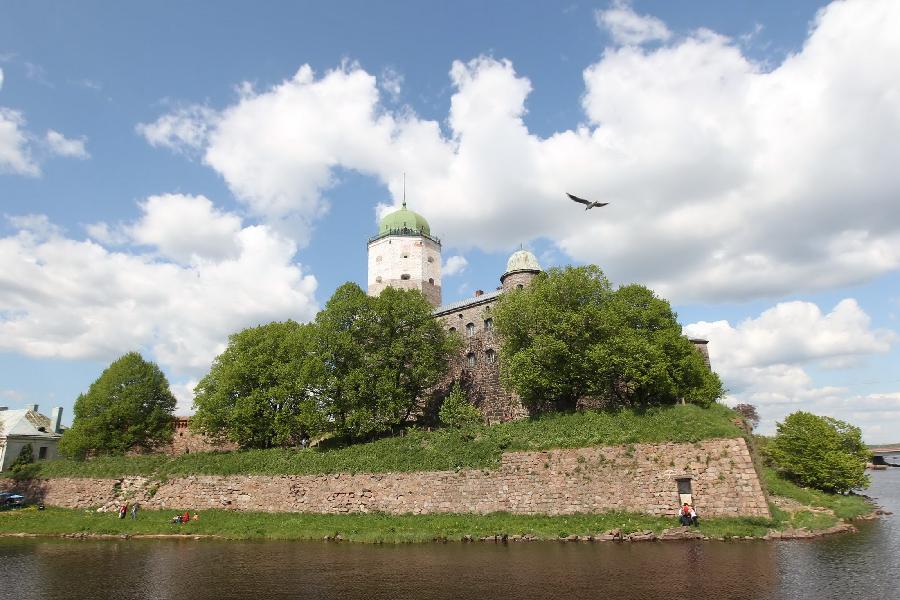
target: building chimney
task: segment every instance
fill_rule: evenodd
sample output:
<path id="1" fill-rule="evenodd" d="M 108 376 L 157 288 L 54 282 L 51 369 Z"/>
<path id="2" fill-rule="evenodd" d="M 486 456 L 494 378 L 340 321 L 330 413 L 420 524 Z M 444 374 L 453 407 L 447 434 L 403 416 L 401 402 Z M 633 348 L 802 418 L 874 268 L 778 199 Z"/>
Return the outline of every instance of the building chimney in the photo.
<path id="1" fill-rule="evenodd" d="M 479 297 L 483 295 L 484 293 L 484 291 L 479 289 L 480 290 L 476 290 L 474 294 L 476 296 L 474 297 Z"/>
<path id="2" fill-rule="evenodd" d="M 51 414 L 51 433 L 61 433 L 61 421 L 63 409 L 62 407 L 53 407 Z"/>
<path id="3" fill-rule="evenodd" d="M 32 411 L 34 412 L 38 412 L 39 405 L 37 404 L 30 404 L 32 405 L 27 405 L 27 409 Z"/>

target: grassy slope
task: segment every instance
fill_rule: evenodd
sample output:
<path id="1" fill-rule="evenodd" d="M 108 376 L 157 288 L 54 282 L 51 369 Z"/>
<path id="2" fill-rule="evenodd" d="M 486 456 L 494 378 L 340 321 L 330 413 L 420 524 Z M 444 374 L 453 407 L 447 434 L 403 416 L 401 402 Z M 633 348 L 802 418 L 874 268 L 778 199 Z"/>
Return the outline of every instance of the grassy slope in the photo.
<path id="1" fill-rule="evenodd" d="M 854 518 L 873 511 L 873 507 L 871 503 L 861 496 L 846 496 L 838 494 L 831 494 L 812 489 L 799 486 L 781 477 L 771 468 L 765 467 L 762 473 L 763 483 L 771 495 L 781 496 L 793 499 L 807 506 L 827 508 L 832 510 L 838 518 L 845 519 Z"/>
<path id="2" fill-rule="evenodd" d="M 461 540 L 466 534 L 476 538 L 498 534 L 517 535 L 531 534 L 543 539 L 555 539 L 569 535 L 594 535 L 616 528 L 625 533 L 644 530 L 660 531 L 677 525 L 674 519 L 623 513 L 610 513 L 597 515 L 541 516 L 515 515 L 500 513 L 481 515 L 466 514 L 404 515 L 395 516 L 380 514 L 324 515 L 289 513 L 246 513 L 212 510 L 202 512 L 200 520 L 184 525 L 171 524 L 169 519 L 179 511 L 141 511 L 138 520 L 119 520 L 115 514 L 54 508 L 41 511 L 30 509 L 0 512 L 0 533 L 66 534 L 83 532 L 95 534 L 158 534 L 213 535 L 231 539 L 318 539 L 339 534 L 348 541 L 371 542 L 424 542 L 436 539 Z M 700 530 L 710 536 L 764 535 L 772 522 L 764 519 L 707 519 Z"/>
<path id="3" fill-rule="evenodd" d="M 54 461 L 40 464 L 39 477 L 119 477 L 127 475 L 234 474 L 313 474 L 347 472 L 401 472 L 466 468 L 497 468 L 503 451 L 540 450 L 649 442 L 692 442 L 712 438 L 741 437 L 742 431 L 732 423 L 734 412 L 718 404 L 708 409 L 686 405 L 652 409 L 644 412 L 626 410 L 613 413 L 592 412 L 550 415 L 539 419 L 508 423 L 467 431 L 443 429 L 430 432 L 416 430 L 401 436 L 339 448 L 327 449 L 279 449 L 218 453 L 199 453 L 176 456 L 105 457 L 87 461 Z"/>

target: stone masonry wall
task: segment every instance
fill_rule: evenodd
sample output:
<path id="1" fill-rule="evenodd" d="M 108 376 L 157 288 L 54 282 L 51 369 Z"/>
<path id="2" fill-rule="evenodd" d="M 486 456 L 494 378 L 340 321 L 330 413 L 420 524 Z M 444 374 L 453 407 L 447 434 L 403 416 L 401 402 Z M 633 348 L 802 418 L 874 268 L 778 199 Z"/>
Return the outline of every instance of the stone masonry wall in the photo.
<path id="1" fill-rule="evenodd" d="M 501 341 L 495 329 L 488 328 L 485 323 L 492 315 L 493 301 L 465 306 L 449 314 L 439 317 L 447 329 L 454 328 L 464 341 L 464 348 L 451 359 L 447 374 L 434 392 L 443 399 L 448 395 L 454 382 L 459 381 L 466 394 L 468 400 L 480 409 L 486 423 L 491 424 L 523 418 L 529 416 L 516 393 L 507 390 L 500 384 L 500 351 Z M 467 330 L 468 323 L 474 324 L 474 332 L 470 335 Z M 493 353 L 493 362 L 491 362 L 489 353 Z M 470 364 L 470 355 L 475 363 Z"/>
<path id="2" fill-rule="evenodd" d="M 175 429 L 171 444 L 162 447 L 157 450 L 161 453 L 172 455 L 178 455 L 196 452 L 223 451 L 232 451 L 237 449 L 237 445 L 231 442 L 216 442 L 202 434 L 192 432 L 189 427 L 190 417 L 180 416 L 174 418 Z"/>
<path id="3" fill-rule="evenodd" d="M 647 444 L 503 454 L 500 469 L 402 473 L 310 475 L 306 476 L 192 476 L 168 479 L 150 494 L 143 491 L 153 483 L 142 480 L 55 479 L 31 484 L 47 504 L 78 508 L 111 505 L 124 490 L 132 490 L 133 497 L 149 508 L 204 510 L 214 508 L 249 511 L 329 513 L 485 513 L 504 511 L 520 514 L 563 514 L 620 511 L 675 516 L 678 506 L 677 478 L 690 477 L 695 507 L 701 516 L 769 516 L 768 506 L 743 438 L 710 440 L 692 444 Z M 13 487 L 11 480 L 0 480 L 0 489 Z"/>

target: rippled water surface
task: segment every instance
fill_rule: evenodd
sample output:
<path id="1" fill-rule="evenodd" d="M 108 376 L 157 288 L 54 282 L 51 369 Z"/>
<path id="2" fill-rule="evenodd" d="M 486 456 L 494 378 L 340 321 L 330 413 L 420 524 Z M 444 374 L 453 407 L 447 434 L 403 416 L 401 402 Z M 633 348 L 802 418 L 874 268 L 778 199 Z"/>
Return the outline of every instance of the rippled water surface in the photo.
<path id="1" fill-rule="evenodd" d="M 497 598 L 728 599 L 857 599 L 900 600 L 900 468 L 872 473 L 873 484 L 869 491 L 885 508 L 898 514 L 870 523 L 862 523 L 860 534 L 791 542 L 707 542 L 615 544 L 536 543 L 503 545 L 485 544 L 368 545 L 298 542 L 130 541 L 0 540 L 0 599 L 176 599 L 275 598 L 344 599 L 443 598 L 487 600 Z"/>

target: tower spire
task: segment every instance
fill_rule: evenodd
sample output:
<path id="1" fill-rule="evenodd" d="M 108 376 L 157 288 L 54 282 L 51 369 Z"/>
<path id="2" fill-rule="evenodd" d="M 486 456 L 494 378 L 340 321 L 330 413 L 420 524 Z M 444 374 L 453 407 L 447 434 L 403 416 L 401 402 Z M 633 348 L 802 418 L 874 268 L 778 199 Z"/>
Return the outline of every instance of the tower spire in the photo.
<path id="1" fill-rule="evenodd" d="M 402 205 L 403 209 L 406 209 L 406 174 L 404 171 L 403 176 L 403 198 Z"/>

